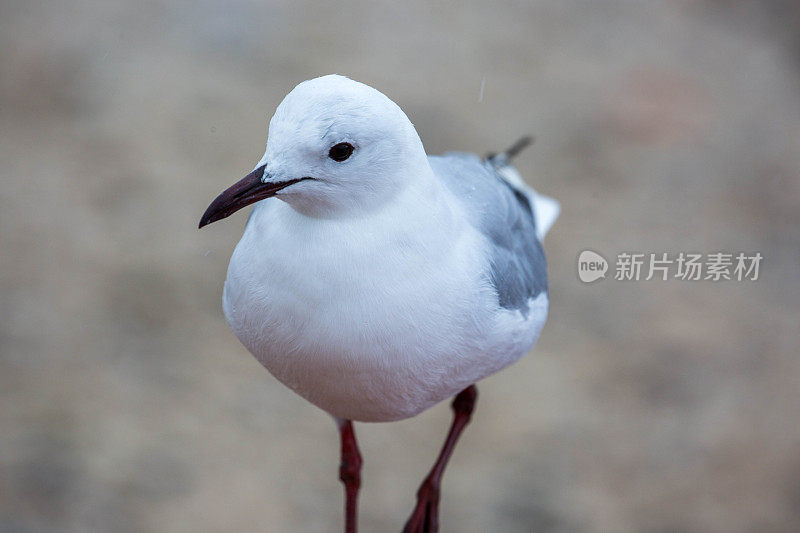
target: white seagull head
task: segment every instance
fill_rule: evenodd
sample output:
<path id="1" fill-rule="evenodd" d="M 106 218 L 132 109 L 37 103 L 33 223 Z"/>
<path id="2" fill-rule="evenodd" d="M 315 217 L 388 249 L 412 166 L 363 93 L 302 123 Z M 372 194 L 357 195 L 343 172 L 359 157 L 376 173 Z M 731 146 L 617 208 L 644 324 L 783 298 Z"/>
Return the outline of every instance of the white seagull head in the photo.
<path id="1" fill-rule="evenodd" d="M 411 181 L 420 177 L 428 166 L 424 148 L 414 127 L 400 107 L 383 94 L 369 86 L 338 75 L 328 75 L 300 83 L 282 101 L 271 120 L 265 154 L 251 174 L 221 194 L 211 205 L 201 221 L 201 226 L 223 218 L 243 207 L 261 199 L 276 196 L 307 216 L 323 218 L 355 216 L 371 211 L 393 198 Z"/>

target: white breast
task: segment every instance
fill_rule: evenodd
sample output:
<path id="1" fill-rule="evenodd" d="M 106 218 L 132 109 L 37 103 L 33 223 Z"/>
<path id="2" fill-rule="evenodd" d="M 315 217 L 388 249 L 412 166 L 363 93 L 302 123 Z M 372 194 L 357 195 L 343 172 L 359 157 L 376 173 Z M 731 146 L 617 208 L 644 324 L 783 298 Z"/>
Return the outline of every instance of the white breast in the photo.
<path id="1" fill-rule="evenodd" d="M 518 359 L 534 344 L 548 312 L 546 294 L 536 299 L 527 318 L 498 308 L 497 297 L 488 281 L 482 237 L 464 221 L 459 212 L 440 200 L 431 206 L 398 203 L 366 220 L 350 221 L 309 219 L 277 199 L 258 204 L 231 259 L 223 299 L 225 314 L 237 337 L 275 377 L 308 400 L 337 417 L 365 421 L 388 421 L 412 416 Z"/>

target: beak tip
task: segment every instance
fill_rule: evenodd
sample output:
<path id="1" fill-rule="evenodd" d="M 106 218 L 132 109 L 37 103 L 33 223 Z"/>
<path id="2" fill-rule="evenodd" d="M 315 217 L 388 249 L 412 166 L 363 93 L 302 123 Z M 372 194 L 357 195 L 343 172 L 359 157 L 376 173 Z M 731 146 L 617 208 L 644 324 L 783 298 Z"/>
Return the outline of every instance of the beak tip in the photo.
<path id="1" fill-rule="evenodd" d="M 222 198 L 217 198 L 206 210 L 199 221 L 198 228 L 199 230 L 206 226 L 227 217 L 234 212 L 226 208 L 225 202 L 220 200 Z"/>
<path id="2" fill-rule="evenodd" d="M 211 214 L 207 211 L 201 218 L 198 225 L 198 229 L 201 229 L 211 223 L 215 221 L 215 220 L 212 214 Z"/>
<path id="3" fill-rule="evenodd" d="M 198 229 L 217 221 L 224 219 L 240 209 L 257 201 L 273 196 L 279 190 L 300 180 L 292 180 L 285 182 L 264 184 L 262 180 L 264 173 L 265 165 L 262 165 L 239 181 L 221 193 L 208 207 L 199 222 Z"/>

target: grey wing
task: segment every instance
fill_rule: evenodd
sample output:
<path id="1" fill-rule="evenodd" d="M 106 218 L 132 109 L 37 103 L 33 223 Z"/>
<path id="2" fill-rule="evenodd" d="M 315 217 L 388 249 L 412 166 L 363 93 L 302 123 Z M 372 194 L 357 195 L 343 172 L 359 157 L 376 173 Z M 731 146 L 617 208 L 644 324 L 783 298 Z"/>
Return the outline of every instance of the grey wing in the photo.
<path id="1" fill-rule="evenodd" d="M 458 153 L 449 153 L 441 156 L 430 156 L 429 161 L 434 172 L 464 205 L 474 226 L 487 237 L 492 247 L 490 252 L 491 262 L 489 276 L 497 292 L 501 307 L 520 311 L 527 317 L 530 299 L 547 290 L 546 262 L 541 242 L 537 236 L 533 202 L 524 191 L 519 190 L 500 176 L 492 164 L 472 154 Z"/>

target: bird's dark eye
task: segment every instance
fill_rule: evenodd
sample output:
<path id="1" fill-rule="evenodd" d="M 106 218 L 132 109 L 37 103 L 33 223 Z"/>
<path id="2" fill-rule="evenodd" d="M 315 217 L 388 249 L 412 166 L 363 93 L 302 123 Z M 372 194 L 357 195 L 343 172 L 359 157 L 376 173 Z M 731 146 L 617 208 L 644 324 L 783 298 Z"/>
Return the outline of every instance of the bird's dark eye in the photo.
<path id="1" fill-rule="evenodd" d="M 351 144 L 347 143 L 339 143 L 330 148 L 329 153 L 329 157 L 334 160 L 340 162 L 345 160 L 349 158 L 355 148 Z"/>

